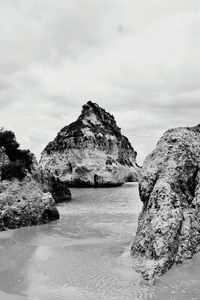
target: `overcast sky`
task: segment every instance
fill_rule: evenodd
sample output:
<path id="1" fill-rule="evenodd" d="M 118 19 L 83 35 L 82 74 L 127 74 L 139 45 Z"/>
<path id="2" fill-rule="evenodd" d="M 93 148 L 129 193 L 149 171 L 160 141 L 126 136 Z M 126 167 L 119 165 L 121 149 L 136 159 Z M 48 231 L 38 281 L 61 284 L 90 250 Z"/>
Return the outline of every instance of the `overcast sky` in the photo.
<path id="1" fill-rule="evenodd" d="M 154 148 L 157 141 L 164 131 L 172 127 L 194 125 L 200 123 L 200 0 L 194 0 L 25 0 L 0 0 L 0 125 L 15 132 L 18 140 L 23 148 L 29 148 L 38 156 L 46 144 L 55 137 L 56 133 L 64 126 L 75 120 L 80 113 L 82 105 L 89 100 L 94 101 L 114 115 L 123 133 L 129 138 L 138 154 L 138 160 L 140 164 L 145 156 Z"/>

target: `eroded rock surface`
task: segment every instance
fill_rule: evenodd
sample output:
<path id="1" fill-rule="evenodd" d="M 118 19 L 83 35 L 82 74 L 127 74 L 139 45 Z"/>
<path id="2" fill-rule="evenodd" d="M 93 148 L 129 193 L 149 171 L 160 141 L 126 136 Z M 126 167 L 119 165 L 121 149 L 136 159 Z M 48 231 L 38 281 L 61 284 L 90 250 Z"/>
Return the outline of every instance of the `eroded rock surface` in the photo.
<path id="1" fill-rule="evenodd" d="M 144 278 L 151 279 L 161 275 L 174 265 L 192 257 L 200 248 L 200 125 L 192 128 L 180 128 L 168 130 L 160 140 L 157 145 L 156 149 L 146 158 L 141 171 L 141 176 L 139 186 L 140 196 L 143 203 L 143 209 L 139 217 L 137 233 L 132 246 L 133 265 L 136 270 L 142 274 Z"/>
<path id="2" fill-rule="evenodd" d="M 138 173 L 139 168 L 136 163 L 136 153 L 127 138 L 121 134 L 121 130 L 117 125 L 114 117 L 94 103 L 90 101 L 83 107 L 80 117 L 75 122 L 65 127 L 60 131 L 55 139 L 47 145 L 42 154 L 40 165 L 45 171 L 47 170 L 56 177 L 70 186 L 110 186 L 119 185 L 129 180 L 133 181 L 137 181 Z"/>
<path id="3" fill-rule="evenodd" d="M 0 230 L 12 229 L 23 226 L 28 226 L 44 224 L 59 218 L 59 214 L 57 209 L 55 205 L 55 201 L 50 193 L 44 193 L 36 181 L 31 178 L 31 176 L 28 176 L 21 181 L 14 179 L 13 181 L 9 181 L 5 180 L 0 183 Z"/>
<path id="4" fill-rule="evenodd" d="M 55 205 L 55 202 L 52 196 L 43 184 L 41 180 L 39 180 L 40 176 L 38 172 L 38 166 L 35 157 L 30 151 L 20 149 L 13 132 L 4 130 L 0 130 L 0 231 L 10 228 L 15 228 L 23 226 L 28 226 L 32 225 L 43 224 L 59 218 L 59 213 Z"/>

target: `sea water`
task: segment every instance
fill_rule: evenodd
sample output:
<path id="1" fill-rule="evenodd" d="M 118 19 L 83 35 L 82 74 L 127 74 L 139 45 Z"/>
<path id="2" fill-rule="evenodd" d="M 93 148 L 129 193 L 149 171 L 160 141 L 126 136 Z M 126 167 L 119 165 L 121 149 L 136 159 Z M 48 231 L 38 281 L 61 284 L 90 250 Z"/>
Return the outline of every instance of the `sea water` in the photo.
<path id="1" fill-rule="evenodd" d="M 18 300 L 22 299 L 41 300 L 59 300 L 63 299 L 78 300 L 119 300 L 150 299 L 162 300 L 169 299 L 200 299 L 200 254 L 182 265 L 174 267 L 151 286 L 146 282 L 133 270 L 130 252 L 131 243 L 136 232 L 138 215 L 142 207 L 139 197 L 137 184 L 129 183 L 120 187 L 96 189 L 91 188 L 71 189 L 73 200 L 69 203 L 58 206 L 61 219 L 46 225 L 22 228 L 0 233 L 0 300 Z"/>

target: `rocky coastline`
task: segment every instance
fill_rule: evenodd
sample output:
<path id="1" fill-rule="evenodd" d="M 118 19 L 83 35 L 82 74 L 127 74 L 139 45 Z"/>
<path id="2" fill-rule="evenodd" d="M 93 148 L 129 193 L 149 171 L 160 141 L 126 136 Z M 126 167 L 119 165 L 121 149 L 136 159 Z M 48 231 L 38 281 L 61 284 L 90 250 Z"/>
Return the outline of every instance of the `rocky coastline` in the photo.
<path id="1" fill-rule="evenodd" d="M 163 136 L 152 153 L 147 156 L 141 169 L 137 166 L 136 159 L 137 154 L 126 137 L 121 134 L 121 130 L 117 125 L 114 117 L 94 103 L 88 102 L 83 108 L 77 121 L 63 128 L 58 134 L 54 141 L 49 143 L 44 150 L 39 165 L 34 155 L 28 150 L 21 150 L 13 132 L 0 129 L 0 231 L 25 226 L 44 224 L 60 218 L 56 203 L 71 201 L 71 194 L 68 186 L 83 187 L 104 187 L 117 186 L 129 181 L 139 181 L 139 192 L 143 207 L 138 220 L 138 228 L 131 249 L 133 261 L 133 269 L 142 274 L 143 278 L 152 281 L 166 272 L 174 265 L 184 262 L 200 250 L 200 126 L 170 129 Z"/>

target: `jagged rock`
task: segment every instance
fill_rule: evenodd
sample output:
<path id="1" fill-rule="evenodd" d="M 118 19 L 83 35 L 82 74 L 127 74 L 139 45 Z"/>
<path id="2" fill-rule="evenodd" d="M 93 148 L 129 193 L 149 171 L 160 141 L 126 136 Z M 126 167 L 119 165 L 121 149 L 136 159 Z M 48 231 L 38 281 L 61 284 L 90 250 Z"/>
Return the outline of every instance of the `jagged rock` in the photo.
<path id="1" fill-rule="evenodd" d="M 157 145 L 156 149 L 146 158 L 141 171 L 141 175 L 139 186 L 140 196 L 143 203 L 143 209 L 139 217 L 137 233 L 132 246 L 133 264 L 134 268 L 139 272 L 147 279 L 153 279 L 157 276 L 161 275 L 174 265 L 192 257 L 196 252 L 200 250 L 200 125 L 190 128 L 180 128 L 168 130 L 160 140 Z"/>
<path id="2" fill-rule="evenodd" d="M 28 226 L 48 223 L 50 221 L 55 220 L 59 218 L 59 214 L 54 201 L 50 193 L 44 193 L 41 189 L 39 184 L 34 180 L 30 177 L 25 178 L 21 181 L 14 179 L 13 181 L 9 181 L 5 180 L 0 183 L 0 231 L 8 229 L 12 229 L 23 226 Z"/>
<path id="3" fill-rule="evenodd" d="M 39 179 L 38 164 L 33 154 L 28 150 L 23 150 L 19 149 L 19 145 L 16 141 L 14 133 L 10 131 L 0 130 L 0 231 L 10 228 L 16 228 L 21 226 L 25 226 L 43 224 L 59 218 L 59 213 L 55 205 L 55 201 L 53 200 L 52 195 L 48 191 L 44 191 L 44 187 L 42 183 Z"/>
<path id="4" fill-rule="evenodd" d="M 43 169 L 48 171 L 56 177 L 70 186 L 108 186 L 121 185 L 129 179 L 133 181 L 137 181 L 138 172 L 139 168 L 136 164 L 136 153 L 127 138 L 121 134 L 121 130 L 117 125 L 114 117 L 96 104 L 90 101 L 83 106 L 81 114 L 75 122 L 63 128 L 54 140 L 48 144 L 42 153 L 40 164 Z"/>

